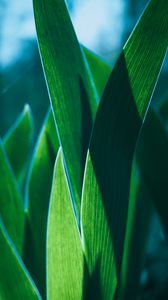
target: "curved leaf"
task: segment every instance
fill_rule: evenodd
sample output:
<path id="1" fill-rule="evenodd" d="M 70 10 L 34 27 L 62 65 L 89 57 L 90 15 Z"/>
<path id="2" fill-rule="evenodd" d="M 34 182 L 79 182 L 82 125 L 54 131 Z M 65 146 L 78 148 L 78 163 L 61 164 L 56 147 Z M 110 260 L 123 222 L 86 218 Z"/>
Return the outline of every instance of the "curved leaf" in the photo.
<path id="1" fill-rule="evenodd" d="M 102 276 L 101 289 L 102 299 L 112 298 L 115 291 L 114 277 L 112 276 L 116 269 L 117 279 L 119 279 L 121 270 L 121 263 L 127 216 L 131 169 L 134 152 L 137 140 L 150 100 L 166 52 L 168 41 L 168 2 L 164 0 L 159 1 L 155 0 L 151 0 L 149 4 L 128 41 L 114 68 L 107 84 L 98 109 L 91 139 L 85 173 L 82 203 L 82 221 L 84 245 L 89 271 L 92 272 L 94 265 L 99 257 L 99 277 Z M 109 261 L 113 262 L 109 268 Z"/>
<path id="2" fill-rule="evenodd" d="M 41 56 L 43 65 L 56 123 L 59 134 L 61 144 L 63 148 L 64 155 L 69 177 L 71 184 L 71 189 L 72 195 L 75 200 L 78 216 L 80 209 L 80 202 L 82 186 L 84 168 L 87 150 L 92 127 L 92 124 L 96 109 L 96 98 L 93 83 L 89 78 L 87 66 L 84 62 L 78 41 L 77 40 L 65 5 L 64 0 L 33 0 L 37 33 Z"/>

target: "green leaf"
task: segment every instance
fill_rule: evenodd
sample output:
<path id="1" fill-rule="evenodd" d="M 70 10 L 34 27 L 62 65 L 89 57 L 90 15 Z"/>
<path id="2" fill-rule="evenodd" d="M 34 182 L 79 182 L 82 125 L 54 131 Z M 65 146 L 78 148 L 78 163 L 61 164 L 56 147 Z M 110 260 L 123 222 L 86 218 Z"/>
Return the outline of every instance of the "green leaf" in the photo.
<path id="1" fill-rule="evenodd" d="M 159 112 L 161 117 L 162 118 L 165 125 L 168 130 L 168 97 L 163 100 L 165 101 L 162 101 L 159 108 Z"/>
<path id="2" fill-rule="evenodd" d="M 53 117 L 50 109 L 48 112 L 43 126 L 38 140 L 32 161 L 29 174 L 26 191 L 26 209 L 28 217 L 28 222 L 27 227 L 25 247 L 25 260 L 36 283 L 39 288 L 43 297 L 45 298 L 45 290 L 46 268 L 46 235 L 47 221 L 49 202 L 50 195 L 52 183 L 53 171 L 55 161 L 59 145 L 58 139 L 54 122 Z M 30 245 L 30 240 L 32 240 L 32 245 Z"/>
<path id="3" fill-rule="evenodd" d="M 151 195 L 147 187 L 147 183 L 144 181 L 140 171 L 139 170 L 136 161 L 134 161 L 133 166 L 131 178 L 131 185 L 130 189 L 129 202 L 127 222 L 122 263 L 121 276 L 121 280 L 119 286 L 119 299 L 129 300 L 130 299 L 136 299 L 140 289 L 140 277 L 144 260 L 144 255 L 149 226 L 152 212 L 153 208 L 151 200 Z"/>
<path id="4" fill-rule="evenodd" d="M 168 41 L 168 2 L 165 0 L 158 1 L 152 0 L 149 4 L 123 50 L 114 68 L 107 84 L 98 109 L 91 139 L 85 173 L 82 200 L 82 222 L 84 245 L 89 272 L 92 273 L 98 259 L 97 280 L 101 279 L 101 299 L 112 299 L 116 288 L 116 280 L 120 277 L 123 246 L 127 217 L 130 180 L 131 171 L 133 156 L 137 140 L 156 81 L 166 52 Z M 116 272 L 117 279 L 113 276 Z"/>
<path id="5" fill-rule="evenodd" d="M 14 175 L 4 150 L 2 142 L 0 140 L 0 215 L 7 230 L 17 249 L 20 254 L 22 253 L 24 233 L 24 211 L 22 199 L 20 194 L 18 188 Z"/>
<path id="6" fill-rule="evenodd" d="M 137 160 L 142 172 L 145 181 L 148 185 L 154 203 L 161 218 L 161 220 L 168 234 L 168 202 L 167 204 L 168 192 L 167 188 L 168 182 L 167 178 L 168 162 L 168 138 L 167 133 L 159 116 L 155 111 L 150 110 L 148 115 L 144 124 L 142 137 L 138 143 L 137 154 Z"/>
<path id="7" fill-rule="evenodd" d="M 58 153 L 57 159 L 55 165 L 50 205 L 48 221 L 47 256 L 47 278 L 48 300 L 59 299 L 69 299 L 78 300 L 83 299 L 83 257 L 81 240 L 75 216 L 65 171 L 61 149 Z"/>
<path id="8" fill-rule="evenodd" d="M 124 245 L 124 250 L 122 262 L 121 281 L 119 287 L 119 299 L 135 299 L 139 288 L 140 277 L 142 265 L 144 254 L 144 250 L 146 238 L 148 232 L 148 228 L 152 206 L 151 203 L 151 197 L 147 188 L 141 176 L 137 166 L 136 161 L 134 161 L 131 179 L 131 185 L 129 198 L 129 202 L 127 224 L 125 240 Z M 103 90 L 107 80 L 109 72 L 111 69 L 111 67 L 99 57 L 85 48 L 84 51 L 87 51 L 87 58 L 91 67 L 93 67 L 93 77 L 96 83 L 96 88 L 99 83 L 96 79 L 102 77 L 104 82 L 104 87 L 102 84 L 102 90 Z"/>
<path id="9" fill-rule="evenodd" d="M 141 134 L 138 141 L 136 153 L 137 160 L 142 173 L 141 178 L 138 177 L 137 181 L 132 188 L 130 194 L 128 216 L 126 237 L 124 246 L 123 265 L 121 277 L 120 293 L 121 299 L 134 299 L 137 292 L 138 287 L 144 249 L 144 245 L 146 234 L 148 231 L 148 224 L 150 220 L 150 216 L 154 205 L 160 215 L 163 224 L 168 233 L 168 210 L 167 199 L 168 195 L 167 188 L 167 177 L 168 161 L 167 157 L 168 149 L 168 137 L 159 115 L 155 110 L 151 108 L 148 114 L 141 130 Z M 139 232 L 136 224 L 141 224 Z M 133 190 L 135 191 L 135 195 L 133 195 Z"/>
<path id="10" fill-rule="evenodd" d="M 37 34 L 41 56 L 47 83 L 60 140 L 62 146 L 71 186 L 71 191 L 76 204 L 77 211 L 79 216 L 81 195 L 84 167 L 86 158 L 86 154 L 88 146 L 94 117 L 96 110 L 96 98 L 93 83 L 88 74 L 87 64 L 84 63 L 80 47 L 75 35 L 65 4 L 63 0 L 33 0 Z"/>
<path id="11" fill-rule="evenodd" d="M 25 170 L 26 163 L 29 157 L 31 145 L 32 145 L 33 127 L 33 122 L 32 118 L 31 111 L 28 105 L 25 105 L 24 110 L 17 120 L 7 133 L 3 139 L 3 143 L 7 154 L 11 165 L 17 179 L 21 180 L 22 177 Z"/>
<path id="12" fill-rule="evenodd" d="M 39 293 L 25 267 L 14 246 L 7 233 L 5 228 L 0 219 L 0 279 L 1 277 L 0 284 L 0 299 L 3 300 L 19 299 L 30 300 L 41 299 Z"/>
<path id="13" fill-rule="evenodd" d="M 94 80 L 95 84 L 99 97 L 100 99 L 101 97 L 108 79 L 112 70 L 112 68 L 109 64 L 109 63 L 104 60 L 99 56 L 95 54 L 95 53 L 84 47 L 83 46 L 83 50 L 84 54 L 86 57 L 90 70 Z"/>

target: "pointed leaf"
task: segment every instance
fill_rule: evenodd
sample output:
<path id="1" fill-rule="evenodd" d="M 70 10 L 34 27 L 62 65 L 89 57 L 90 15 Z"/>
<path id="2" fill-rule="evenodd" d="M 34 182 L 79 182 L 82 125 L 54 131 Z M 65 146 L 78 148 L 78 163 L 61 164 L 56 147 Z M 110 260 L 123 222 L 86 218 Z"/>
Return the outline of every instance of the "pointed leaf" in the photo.
<path id="1" fill-rule="evenodd" d="M 32 116 L 31 113 L 30 109 L 28 105 L 25 105 L 25 106 L 24 110 L 10 130 L 7 133 L 3 139 L 3 143 L 10 162 L 10 163 L 15 174 L 17 179 L 21 179 L 22 176 L 25 169 L 25 166 L 29 156 L 30 152 L 30 148 L 32 144 L 33 126 Z"/>
<path id="2" fill-rule="evenodd" d="M 47 255 L 47 278 L 48 300 L 65 299 L 82 300 L 83 288 L 83 257 L 81 240 L 75 217 L 71 198 L 63 163 L 62 152 L 61 149 L 58 154 L 55 166 L 49 212 L 48 223 Z"/>
<path id="3" fill-rule="evenodd" d="M 144 255 L 144 250 L 146 238 L 148 230 L 147 231 L 150 218 L 151 210 L 151 197 L 147 188 L 141 176 L 137 165 L 134 160 L 132 173 L 131 178 L 131 185 L 129 199 L 128 215 L 127 222 L 126 235 L 124 245 L 124 250 L 122 262 L 121 281 L 119 287 L 119 293 L 118 295 L 119 299 L 134 299 L 138 293 L 140 278 L 142 263 Z M 104 82 L 104 87 L 102 84 L 102 89 L 104 89 L 109 72 L 111 68 L 106 62 L 102 61 L 101 58 L 95 55 L 89 50 L 84 48 L 84 51 L 87 51 L 86 56 L 89 61 L 89 65 L 93 68 L 94 79 L 96 83 L 96 88 L 99 83 L 97 79 L 102 77 Z"/>
<path id="4" fill-rule="evenodd" d="M 166 52 L 168 41 L 168 2 L 165 0 L 152 0 L 145 11 L 128 41 L 118 61 L 113 70 L 106 87 L 98 109 L 91 140 L 85 174 L 82 203 L 82 221 L 84 244 L 85 251 L 90 272 L 92 272 L 94 265 L 99 257 L 99 277 L 102 277 L 101 288 L 102 299 L 112 299 L 116 285 L 113 285 L 115 269 L 118 277 L 120 277 L 121 263 L 127 216 L 131 169 L 133 156 L 137 140 L 154 87 Z M 109 268 L 109 261 L 113 262 Z"/>
<path id="5" fill-rule="evenodd" d="M 55 160 L 57 153 L 59 145 L 58 139 L 54 122 L 53 117 L 51 110 L 48 112 L 43 126 L 38 140 L 32 161 L 27 184 L 26 195 L 26 208 L 28 216 L 27 232 L 25 248 L 25 255 L 26 263 L 29 267 L 32 275 L 43 296 L 45 295 L 46 262 L 46 239 L 47 221 L 49 202 L 50 195 L 52 182 L 53 171 Z M 29 248 L 30 243 L 30 238 L 32 241 L 32 247 L 31 252 Z"/>
<path id="6" fill-rule="evenodd" d="M 15 178 L 4 150 L 2 142 L 0 140 L 0 215 L 7 230 L 19 253 L 22 253 L 24 233 L 24 211 L 22 199 L 20 194 L 18 188 Z"/>
<path id="7" fill-rule="evenodd" d="M 59 135 L 65 158 L 66 165 L 71 185 L 71 191 L 75 200 L 78 214 L 80 210 L 80 202 L 84 167 L 89 140 L 92 127 L 92 124 L 96 109 L 96 101 L 95 92 L 88 74 L 87 65 L 85 66 L 79 44 L 77 40 L 65 5 L 64 0 L 33 0 L 34 7 L 36 26 L 39 45 L 49 92 Z"/>
<path id="8" fill-rule="evenodd" d="M 15 248 L 6 231 L 6 230 L 1 221 L 0 222 L 0 299 L 5 300 L 17 299 L 32 300 L 36 300 L 41 299 L 39 293 L 25 267 Z"/>

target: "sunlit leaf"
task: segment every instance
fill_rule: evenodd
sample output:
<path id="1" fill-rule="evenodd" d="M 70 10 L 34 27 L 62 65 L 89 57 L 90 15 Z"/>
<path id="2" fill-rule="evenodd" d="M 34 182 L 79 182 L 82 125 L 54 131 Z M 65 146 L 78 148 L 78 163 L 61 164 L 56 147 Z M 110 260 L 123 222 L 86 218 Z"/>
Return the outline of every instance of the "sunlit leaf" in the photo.
<path id="1" fill-rule="evenodd" d="M 63 0 L 33 0 L 37 34 L 40 50 L 43 65 L 55 118 L 64 155 L 69 177 L 71 184 L 71 192 L 75 200 L 78 216 L 80 211 L 80 202 L 83 176 L 86 154 L 89 142 L 93 119 L 96 111 L 96 98 L 93 84 L 88 75 L 87 64 L 85 64 L 82 55 L 79 44 L 76 38 L 65 4 Z"/>
<path id="2" fill-rule="evenodd" d="M 29 267 L 40 290 L 43 295 L 45 295 L 46 262 L 46 233 L 48 210 L 52 181 L 53 170 L 59 144 L 52 113 L 51 114 L 51 109 L 48 113 L 41 131 L 36 147 L 30 170 L 26 193 L 26 208 L 28 216 L 27 233 L 25 249 L 26 262 Z M 30 240 L 32 240 L 32 248 L 30 251 Z"/>
<path id="3" fill-rule="evenodd" d="M 130 181 L 132 162 L 137 140 L 150 100 L 166 52 L 168 41 L 168 2 L 165 0 L 160 1 L 152 0 L 149 4 L 123 50 L 113 70 L 102 97 L 97 113 L 89 149 L 84 180 L 82 207 L 82 221 L 84 245 L 89 272 L 92 273 L 98 260 L 97 279 L 101 278 L 100 284 L 101 292 L 101 299 L 112 299 L 116 286 L 116 281 L 120 276 L 123 248 L 128 208 L 128 204 Z M 113 276 L 116 272 L 117 279 Z"/>
<path id="4" fill-rule="evenodd" d="M 83 259 L 82 246 L 79 232 L 73 209 L 72 202 L 63 163 L 62 152 L 60 149 L 55 165 L 52 189 L 48 223 L 47 255 L 47 278 L 48 300 L 58 299 L 69 299 L 78 300 L 83 299 Z"/>
<path id="5" fill-rule="evenodd" d="M 126 233 L 124 245 L 124 249 L 122 263 L 121 277 L 121 281 L 119 287 L 119 299 L 134 299 L 138 292 L 140 285 L 140 277 L 142 264 L 144 255 L 144 251 L 145 243 L 148 231 L 148 227 L 152 208 L 151 201 L 151 197 L 147 188 L 139 171 L 137 166 L 136 161 L 134 161 L 133 168 L 132 172 L 131 187 L 129 198 L 129 202 Z M 111 70 L 111 67 L 99 57 L 95 55 L 87 49 L 83 49 L 87 51 L 87 58 L 89 61 L 91 68 L 93 65 L 93 77 L 96 83 L 96 89 L 99 82 L 95 79 L 103 77 L 104 85 L 101 86 L 103 91 L 105 85 L 108 78 L 109 71 Z M 95 69 L 97 71 L 94 73 Z"/>

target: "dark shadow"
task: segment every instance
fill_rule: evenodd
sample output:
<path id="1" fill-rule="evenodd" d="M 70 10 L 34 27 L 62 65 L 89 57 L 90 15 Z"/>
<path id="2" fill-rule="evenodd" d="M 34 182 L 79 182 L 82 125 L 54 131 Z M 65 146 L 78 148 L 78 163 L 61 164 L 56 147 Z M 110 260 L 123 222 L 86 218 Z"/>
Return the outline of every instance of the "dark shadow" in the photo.
<path id="1" fill-rule="evenodd" d="M 84 275 L 83 292 L 83 300 L 94 300 L 92 299 L 101 300 L 102 298 L 101 286 L 100 273 L 100 256 L 99 256 L 96 263 L 93 273 L 90 276 L 87 265 L 86 260 L 84 260 Z"/>
<path id="2" fill-rule="evenodd" d="M 154 110 L 155 109 L 150 109 L 145 122 L 142 129 L 141 134 L 139 139 L 136 153 L 137 155 L 137 160 L 142 172 L 144 178 L 147 183 L 154 201 L 154 203 L 161 217 L 161 220 L 166 230 L 167 235 L 168 233 L 168 203 L 167 199 L 168 187 L 168 180 L 167 176 L 168 164 L 168 140 L 167 133 L 158 115 Z"/>
<path id="3" fill-rule="evenodd" d="M 46 169 L 45 178 L 44 175 L 44 168 L 42 171 L 42 177 L 40 183 L 38 181 L 37 185 L 40 184 L 43 191 L 43 198 L 41 199 L 40 195 L 36 195 L 37 198 L 40 197 L 39 201 L 40 209 L 38 212 L 38 215 L 36 215 L 36 211 L 31 211 L 31 216 L 34 221 L 35 217 L 38 221 L 35 222 L 36 226 L 38 223 L 38 227 L 40 227 L 40 235 L 39 239 L 35 242 L 35 237 L 32 227 L 28 218 L 26 218 L 25 233 L 25 239 L 24 243 L 23 258 L 24 262 L 32 277 L 41 295 L 44 300 L 46 299 L 46 243 L 47 225 L 47 221 L 49 205 L 50 196 L 52 183 L 53 171 L 56 155 L 51 142 L 48 134 L 46 134 L 46 138 L 48 155 L 48 159 Z M 41 187 L 37 187 L 37 190 Z M 37 180 L 37 178 L 34 179 Z"/>
<path id="4" fill-rule="evenodd" d="M 82 129 L 81 138 L 82 136 L 81 151 L 81 162 L 82 170 L 81 179 L 83 179 L 84 167 L 85 169 L 86 156 L 89 144 L 91 133 L 93 125 L 93 121 L 90 104 L 89 98 L 82 78 L 79 74 L 78 76 L 80 92 L 81 104 L 81 111 L 82 115 L 81 120 L 82 126 L 81 131 Z M 81 191 L 82 189 L 82 181 L 81 183 Z"/>
<path id="5" fill-rule="evenodd" d="M 126 63 L 123 52 L 122 52 L 114 68 L 103 94 L 98 110 L 94 127 L 90 148 L 90 154 L 99 187 L 101 192 L 107 220 L 111 235 L 112 243 L 114 248 L 116 269 L 118 280 L 120 276 L 121 265 L 127 217 L 131 169 L 136 142 L 142 122 L 136 107 L 131 87 Z"/>
<path id="6" fill-rule="evenodd" d="M 41 286 L 41 281 L 39 281 L 39 276 L 36 262 L 37 258 L 37 255 L 36 250 L 34 246 L 35 245 L 34 240 L 34 238 L 31 227 L 27 216 L 26 218 L 25 229 L 25 233 L 24 237 L 25 237 L 24 241 L 23 256 L 23 261 L 26 267 L 35 283 L 40 292 L 40 293 L 43 297 L 44 300 L 45 298 L 45 285 Z"/>

